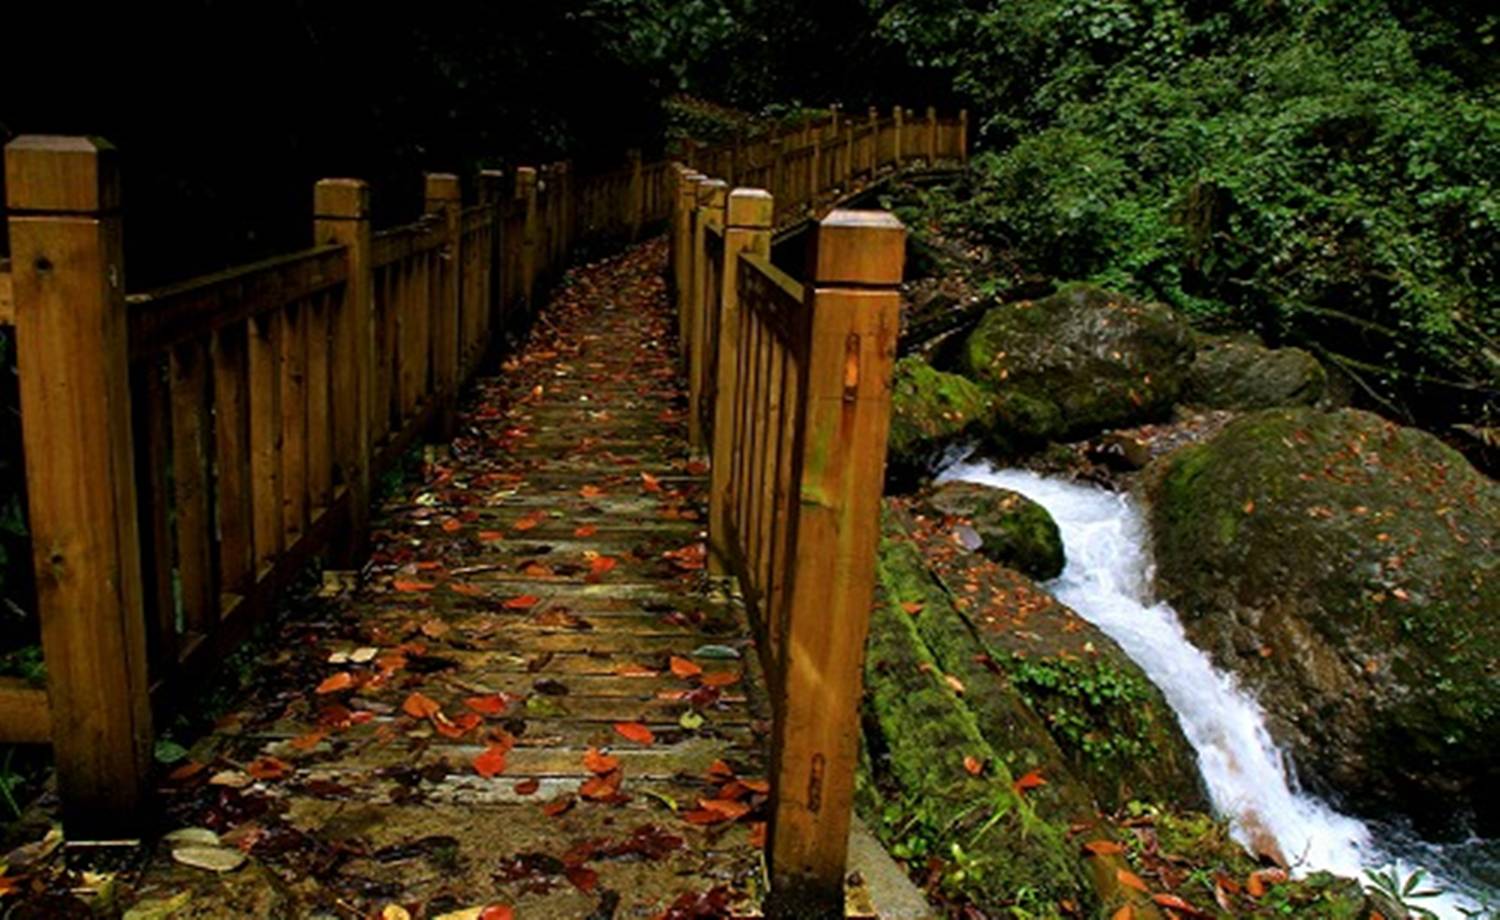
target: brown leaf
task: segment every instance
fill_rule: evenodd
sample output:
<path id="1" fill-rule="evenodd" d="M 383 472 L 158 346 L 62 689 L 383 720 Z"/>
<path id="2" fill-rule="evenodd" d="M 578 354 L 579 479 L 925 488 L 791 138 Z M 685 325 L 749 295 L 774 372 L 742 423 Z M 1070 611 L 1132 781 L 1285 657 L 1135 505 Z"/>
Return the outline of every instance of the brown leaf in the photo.
<path id="1" fill-rule="evenodd" d="M 573 795 L 564 795 L 543 804 L 542 809 L 543 813 L 549 817 L 557 817 L 565 813 L 573 807 L 576 801 Z"/>
<path id="2" fill-rule="evenodd" d="M 586 894 L 592 893 L 597 884 L 598 876 L 596 871 L 585 866 L 567 866 L 564 873 L 571 884 Z"/>
<path id="3" fill-rule="evenodd" d="M 537 792 L 540 787 L 540 781 L 536 778 L 529 778 L 514 783 L 513 790 L 518 796 L 529 796 Z"/>
<path id="4" fill-rule="evenodd" d="M 263 756 L 253 761 L 246 767 L 246 771 L 249 775 L 258 780 L 276 780 L 284 778 L 294 772 L 294 768 L 289 764 L 273 756 Z"/>

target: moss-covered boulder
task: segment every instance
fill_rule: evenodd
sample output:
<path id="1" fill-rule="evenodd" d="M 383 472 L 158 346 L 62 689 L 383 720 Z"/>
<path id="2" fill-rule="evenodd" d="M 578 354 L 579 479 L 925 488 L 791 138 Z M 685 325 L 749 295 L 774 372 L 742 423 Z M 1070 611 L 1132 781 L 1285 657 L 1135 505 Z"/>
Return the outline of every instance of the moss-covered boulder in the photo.
<path id="1" fill-rule="evenodd" d="M 902 483 L 928 476 L 951 445 L 983 436 L 993 418 L 992 395 L 971 380 L 935 369 L 918 356 L 908 356 L 897 361 L 893 372 L 891 422 L 888 446 L 888 464 L 892 477 Z"/>
<path id="2" fill-rule="evenodd" d="M 1243 680 L 1266 708 L 1275 734 L 1290 747 L 1304 780 L 1366 814 L 1397 808 L 1426 823 L 1471 809 L 1490 834 L 1500 826 L 1500 760 L 1493 755 L 1500 693 L 1500 488 L 1434 437 L 1363 412 L 1280 409 L 1246 415 L 1205 444 L 1178 451 L 1148 470 L 1147 484 L 1160 594 L 1177 608 L 1192 639 Z"/>
<path id="3" fill-rule="evenodd" d="M 1280 407 L 1312 406 L 1322 398 L 1327 382 L 1326 372 L 1317 359 L 1304 350 L 1292 347 L 1273 349 L 1249 341 L 1227 340 L 1198 350 L 1193 360 L 1183 398 L 1186 402 L 1206 408 L 1251 410 Z"/>
<path id="4" fill-rule="evenodd" d="M 1061 574 L 1065 561 L 1061 535 L 1055 522 L 1045 508 L 1020 493 L 979 483 L 954 481 L 938 485 L 925 496 L 925 504 L 941 515 L 958 518 L 981 540 L 976 550 L 988 558 L 1038 579 L 1051 579 Z"/>
<path id="5" fill-rule="evenodd" d="M 999 396 L 1000 430 L 1021 441 L 1074 440 L 1105 429 L 1166 418 L 1180 394 L 1195 350 L 1190 329 L 1168 305 L 1144 303 L 1088 285 L 1071 285 L 1044 299 L 995 306 L 989 310 L 964 345 L 963 373 L 991 387 Z"/>

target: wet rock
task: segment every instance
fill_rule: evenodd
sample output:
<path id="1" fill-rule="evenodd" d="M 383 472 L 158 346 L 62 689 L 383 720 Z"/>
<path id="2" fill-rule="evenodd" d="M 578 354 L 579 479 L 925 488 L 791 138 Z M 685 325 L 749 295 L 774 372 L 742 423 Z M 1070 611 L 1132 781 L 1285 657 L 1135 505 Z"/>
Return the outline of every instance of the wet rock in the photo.
<path id="1" fill-rule="evenodd" d="M 892 385 L 891 425 L 888 446 L 888 466 L 891 478 L 899 483 L 910 484 L 930 474 L 948 448 L 965 440 L 982 435 L 992 415 L 991 396 L 981 387 L 964 377 L 939 371 L 917 357 L 905 357 L 896 362 Z"/>
<path id="2" fill-rule="evenodd" d="M 936 487 L 925 496 L 925 504 L 939 515 L 964 518 L 960 526 L 970 530 L 978 537 L 978 544 L 964 548 L 978 551 L 991 560 L 1009 566 L 1035 578 L 1046 580 L 1058 576 L 1064 568 L 1064 552 L 1060 533 L 1050 514 L 1041 505 L 1014 491 L 971 482 L 948 482 Z"/>
<path id="3" fill-rule="evenodd" d="M 1183 398 L 1187 403 L 1206 408 L 1248 410 L 1281 407 L 1312 406 L 1324 396 L 1327 378 L 1324 368 L 1310 353 L 1298 348 L 1268 348 L 1254 342 L 1227 340 L 1200 349 L 1194 357 Z"/>

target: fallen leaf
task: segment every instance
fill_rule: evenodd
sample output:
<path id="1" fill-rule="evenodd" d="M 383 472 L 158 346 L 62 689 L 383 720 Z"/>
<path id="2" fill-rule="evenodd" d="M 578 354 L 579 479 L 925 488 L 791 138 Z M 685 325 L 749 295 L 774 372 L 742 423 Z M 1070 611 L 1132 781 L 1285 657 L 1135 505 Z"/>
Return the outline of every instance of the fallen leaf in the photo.
<path id="1" fill-rule="evenodd" d="M 1014 781 L 1013 786 L 1014 791 L 1018 793 L 1031 789 L 1046 785 L 1047 781 L 1041 775 L 1038 771 L 1031 771 Z"/>
<path id="2" fill-rule="evenodd" d="M 508 703 L 505 697 L 500 694 L 488 694 L 488 695 L 469 697 L 464 702 L 465 706 L 477 713 L 489 716 L 497 716 L 503 714 L 508 709 Z"/>
<path id="3" fill-rule="evenodd" d="M 419 692 L 412 692 L 403 703 L 402 708 L 403 712 L 417 719 L 427 719 L 441 711 L 441 706 L 435 701 Z"/>
<path id="4" fill-rule="evenodd" d="M 658 478 L 647 472 L 640 472 L 643 487 L 647 492 L 654 493 L 658 493 L 663 490 Z"/>
<path id="5" fill-rule="evenodd" d="M 701 681 L 703 686 L 721 688 L 733 685 L 741 679 L 741 673 L 730 671 L 728 672 L 721 672 L 707 673 L 702 676 Z"/>
<path id="6" fill-rule="evenodd" d="M 670 656 L 670 668 L 673 674 L 679 678 L 688 679 L 702 674 L 702 668 L 692 661 L 676 656 Z"/>
<path id="7" fill-rule="evenodd" d="M 321 694 L 334 693 L 352 687 L 355 681 L 353 675 L 347 672 L 339 672 L 325 679 L 317 687 L 314 693 Z"/>
<path id="8" fill-rule="evenodd" d="M 1135 912 L 1133 906 L 1129 904 L 1125 904 L 1113 914 L 1111 920 L 1135 920 Z"/>
<path id="9" fill-rule="evenodd" d="M 588 524 L 577 527 L 574 532 L 574 536 L 578 538 L 588 538 L 594 536 L 598 531 L 597 525 Z"/>
<path id="10" fill-rule="evenodd" d="M 1210 916 L 1177 895 L 1164 893 L 1152 895 L 1152 900 L 1160 906 L 1194 917 L 1205 918 Z"/>
<path id="11" fill-rule="evenodd" d="M 637 722 L 616 722 L 613 726 L 615 732 L 628 740 L 645 745 L 654 745 L 655 738 L 653 732 L 646 726 Z"/>
<path id="12" fill-rule="evenodd" d="M 273 756 L 264 756 L 252 761 L 246 768 L 246 772 L 256 780 L 275 780 L 283 778 L 294 772 L 294 768 L 289 764 Z"/>
<path id="13" fill-rule="evenodd" d="M 197 846 L 187 846 L 172 850 L 172 856 L 174 860 L 185 865 L 218 873 L 225 873 L 238 868 L 246 862 L 245 854 L 236 849 L 221 847 Z"/>
<path id="14" fill-rule="evenodd" d="M 965 695 L 966 690 L 965 685 L 956 677 L 950 674 L 945 674 L 943 677 L 945 684 L 959 696 Z"/>
<path id="15" fill-rule="evenodd" d="M 582 798 L 593 801 L 606 801 L 613 800 L 618 794 L 619 788 L 623 779 L 623 772 L 617 768 L 602 775 L 591 777 L 581 783 L 578 792 Z"/>
<path id="16" fill-rule="evenodd" d="M 572 808 L 576 800 L 572 795 L 565 795 L 554 799 L 546 803 L 542 806 L 542 810 L 545 815 L 549 817 L 556 817 L 562 815 Z"/>
<path id="17" fill-rule="evenodd" d="M 482 753 L 476 756 L 473 762 L 474 769 L 481 777 L 489 779 L 503 772 L 506 768 L 507 750 L 504 746 L 496 744 L 490 744 Z"/>
<path id="18" fill-rule="evenodd" d="M 530 778 L 514 783 L 513 790 L 518 796 L 528 796 L 537 792 L 540 787 L 540 783 L 538 779 L 534 778 Z"/>
<path id="19" fill-rule="evenodd" d="M 596 871 L 585 866 L 567 866 L 565 870 L 565 877 L 578 889 L 586 894 L 592 893 L 597 884 L 598 876 Z"/>
<path id="20" fill-rule="evenodd" d="M 1149 888 L 1143 880 L 1135 874 L 1123 868 L 1116 869 L 1116 876 L 1119 883 L 1126 887 L 1131 888 L 1143 893 L 1150 894 Z"/>
<path id="21" fill-rule="evenodd" d="M 436 584 L 432 583 L 403 579 L 395 579 L 391 584 L 397 591 L 410 593 L 415 592 L 430 592 L 436 588 Z"/>
<path id="22" fill-rule="evenodd" d="M 970 755 L 965 755 L 963 759 L 963 764 L 965 769 L 970 775 L 978 776 L 984 771 L 984 764 L 980 759 Z"/>
<path id="23" fill-rule="evenodd" d="M 901 607 L 905 613 L 915 616 L 925 609 L 925 604 L 921 602 L 910 601 L 902 603 Z"/>
<path id="24" fill-rule="evenodd" d="M 592 484 L 586 484 L 579 489 L 579 493 L 581 497 L 590 499 L 599 497 L 605 494 L 604 489 Z"/>
<path id="25" fill-rule="evenodd" d="M 522 595 L 503 602 L 502 607 L 509 609 L 515 609 L 520 610 L 529 609 L 540 602 L 540 598 L 534 595 Z"/>
<path id="26" fill-rule="evenodd" d="M 583 763 L 586 769 L 597 775 L 607 774 L 619 768 L 620 762 L 618 758 L 611 755 L 604 754 L 594 747 L 589 747 L 583 758 Z"/>
<path id="27" fill-rule="evenodd" d="M 302 734 L 288 742 L 289 746 L 300 751 L 312 751 L 326 736 L 328 731 L 320 729 Z"/>
<path id="28" fill-rule="evenodd" d="M 488 543 L 501 541 L 505 537 L 502 531 L 487 530 L 481 531 L 477 534 L 477 538 L 482 542 Z"/>

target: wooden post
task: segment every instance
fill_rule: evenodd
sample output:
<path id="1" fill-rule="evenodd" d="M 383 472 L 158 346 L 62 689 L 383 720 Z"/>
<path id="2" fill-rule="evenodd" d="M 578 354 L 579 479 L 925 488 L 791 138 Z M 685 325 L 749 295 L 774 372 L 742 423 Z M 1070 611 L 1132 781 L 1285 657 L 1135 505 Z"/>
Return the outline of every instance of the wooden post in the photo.
<path id="1" fill-rule="evenodd" d="M 809 214 L 815 213 L 821 196 L 824 190 L 822 179 L 822 165 L 823 159 L 821 129 L 812 133 L 812 150 L 810 158 L 809 173 L 808 203 L 807 210 Z"/>
<path id="2" fill-rule="evenodd" d="M 957 146 L 957 158 L 962 163 L 968 163 L 968 109 L 961 109 L 959 115 L 959 122 Z"/>
<path id="3" fill-rule="evenodd" d="M 522 202 L 523 213 L 520 267 L 520 288 L 525 312 L 528 317 L 533 314 L 535 307 L 535 293 L 538 225 L 537 172 L 534 167 L 524 166 L 516 170 L 515 196 Z"/>
<path id="4" fill-rule="evenodd" d="M 341 553 L 345 565 L 353 564 L 363 556 L 369 520 L 371 489 L 370 467 L 372 454 L 374 355 L 374 274 L 369 186 L 363 180 L 334 178 L 317 181 L 314 191 L 314 244 L 341 244 L 347 248 L 348 272 L 344 300 L 332 322 L 336 361 L 332 363 L 335 446 L 340 483 L 349 490 L 350 532 Z"/>
<path id="5" fill-rule="evenodd" d="M 877 107 L 871 105 L 868 110 L 868 118 L 870 129 L 870 136 L 868 156 L 868 173 L 872 180 L 879 171 L 880 165 L 880 136 L 879 113 Z"/>
<path id="6" fill-rule="evenodd" d="M 708 572 L 716 577 L 731 574 L 728 520 L 728 505 L 732 474 L 733 426 L 730 420 L 735 405 L 740 327 L 738 292 L 739 254 L 746 251 L 769 257 L 774 206 L 772 195 L 761 189 L 735 189 L 728 196 L 725 221 L 723 270 L 719 280 L 719 311 L 710 480 L 709 544 Z"/>
<path id="7" fill-rule="evenodd" d="M 703 176 L 685 169 L 678 177 L 675 210 L 676 216 L 675 239 L 674 284 L 679 342 L 679 357 L 685 362 L 691 334 L 688 306 L 690 301 L 693 258 L 692 248 L 693 234 L 693 213 L 696 206 L 696 186 Z"/>
<path id="8" fill-rule="evenodd" d="M 862 660 L 872 601 L 890 405 L 890 380 L 899 330 L 899 286 L 902 277 L 905 228 L 887 212 L 833 211 L 821 222 L 813 240 L 807 289 L 810 335 L 804 378 L 805 408 L 797 448 L 800 500 L 795 507 L 795 556 L 780 662 L 781 686 L 773 688 L 776 719 L 772 752 L 773 807 L 768 841 L 772 879 L 771 917 L 842 916 L 843 880 L 858 747 Z"/>
<path id="9" fill-rule="evenodd" d="M 644 224 L 645 204 L 645 189 L 642 156 L 640 149 L 632 149 L 627 154 L 630 173 L 627 207 L 628 238 L 630 242 L 638 241 L 641 237 Z"/>
<path id="10" fill-rule="evenodd" d="M 483 260 L 488 300 L 484 307 L 487 311 L 488 319 L 484 325 L 487 337 L 482 350 L 481 367 L 492 368 L 499 351 L 499 344 L 504 340 L 503 329 L 504 301 L 502 282 L 504 215 L 503 207 L 505 174 L 501 169 L 483 169 L 477 174 L 477 194 L 479 203 L 488 208 L 491 222 L 490 247 Z"/>
<path id="11" fill-rule="evenodd" d="M 927 167 L 931 169 L 936 167 L 937 159 L 937 142 L 938 132 L 937 115 L 935 106 L 928 106 L 926 112 L 926 135 L 925 144 Z"/>
<path id="12" fill-rule="evenodd" d="M 903 136 L 904 122 L 904 109 L 898 105 L 893 108 L 893 159 L 895 168 L 899 170 L 903 166 L 904 152 Z"/>
<path id="13" fill-rule="evenodd" d="M 119 179 L 115 149 L 100 139 L 25 135 L 5 147 L 5 168 L 21 413 L 27 492 L 42 646 L 47 669 L 51 732 L 66 834 L 71 840 L 127 837 L 144 828 L 153 742 L 132 431 Z"/>
<path id="14" fill-rule="evenodd" d="M 689 443 L 692 450 L 700 456 L 707 446 L 702 423 L 712 343 L 710 339 L 714 326 L 711 305 L 714 301 L 709 286 L 712 280 L 707 249 L 707 239 L 710 228 L 723 228 L 729 186 L 722 180 L 714 179 L 702 182 L 698 187 L 698 216 L 695 221 L 694 268 L 692 322 L 693 338 L 689 354 Z"/>
<path id="15" fill-rule="evenodd" d="M 771 157 L 771 168 L 769 190 L 777 202 L 785 202 L 785 177 L 784 144 L 782 138 L 778 137 L 770 141 Z"/>
<path id="16" fill-rule="evenodd" d="M 444 223 L 445 242 L 441 250 L 431 311 L 433 392 L 436 403 L 433 426 L 433 437 L 441 442 L 451 440 L 456 429 L 456 400 L 459 387 L 462 318 L 459 292 L 460 272 L 460 188 L 457 176 L 446 173 L 427 173 L 425 177 L 425 213 L 436 217 Z"/>
<path id="17" fill-rule="evenodd" d="M 844 133 L 842 145 L 843 151 L 841 159 L 841 172 L 840 191 L 846 193 L 852 189 L 852 182 L 855 171 L 854 162 L 855 150 L 853 128 L 852 123 L 846 123 L 843 128 Z"/>

